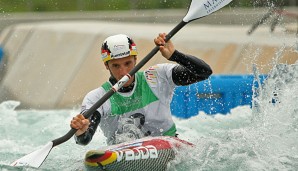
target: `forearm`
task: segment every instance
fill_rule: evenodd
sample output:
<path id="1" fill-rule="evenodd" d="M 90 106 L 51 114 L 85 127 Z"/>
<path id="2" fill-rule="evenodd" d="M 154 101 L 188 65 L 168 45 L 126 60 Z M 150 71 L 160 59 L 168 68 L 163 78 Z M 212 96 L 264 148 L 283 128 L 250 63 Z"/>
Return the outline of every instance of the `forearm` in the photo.
<path id="1" fill-rule="evenodd" d="M 78 136 L 74 136 L 75 138 L 76 144 L 82 145 L 86 145 L 89 144 L 92 139 L 93 135 L 92 133 L 88 132 L 88 129 L 86 132 Z"/>
<path id="2" fill-rule="evenodd" d="M 99 112 L 96 111 L 89 119 L 90 121 L 90 123 L 89 127 L 86 132 L 78 136 L 75 136 L 75 140 L 77 144 L 84 145 L 86 145 L 91 141 L 94 134 L 95 133 L 98 126 L 99 125 L 101 116 Z"/>
<path id="3" fill-rule="evenodd" d="M 174 68 L 172 72 L 173 76 L 173 80 L 176 85 L 187 85 L 207 79 L 212 73 L 212 70 L 208 64 L 207 64 L 202 60 L 193 56 L 183 54 L 176 50 L 173 54 L 169 60 L 177 62 L 179 65 Z"/>

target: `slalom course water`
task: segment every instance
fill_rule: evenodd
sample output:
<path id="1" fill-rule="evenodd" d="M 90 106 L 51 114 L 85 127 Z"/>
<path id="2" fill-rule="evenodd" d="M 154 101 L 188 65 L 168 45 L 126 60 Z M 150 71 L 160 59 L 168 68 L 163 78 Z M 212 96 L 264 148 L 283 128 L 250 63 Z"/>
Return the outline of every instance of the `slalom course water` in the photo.
<path id="1" fill-rule="evenodd" d="M 231 113 L 227 115 L 218 114 L 213 116 L 200 112 L 199 115 L 183 120 L 175 118 L 180 138 L 196 144 L 196 150 L 187 151 L 176 158 L 169 164 L 169 170 L 263 170 L 298 170 L 298 149 L 297 145 L 298 133 L 298 64 L 294 65 L 276 65 L 262 89 L 254 90 L 258 95 L 254 100 L 252 109 L 247 106 L 239 107 L 232 109 Z M 39 146 L 44 145 L 48 140 L 60 136 L 69 130 L 69 120 L 79 111 L 78 109 L 68 110 L 14 110 L 21 103 L 14 101 L 7 101 L 0 104 L 0 118 L 1 122 L 0 127 L 1 131 L 0 150 L 0 169 L 12 170 L 16 169 L 8 166 L 12 161 L 33 151 Z M 86 146 L 82 146 L 76 145 L 74 141 L 69 141 L 57 147 L 53 150 L 39 170 L 57 170 L 58 165 L 60 170 L 79 170 L 84 168 L 83 163 L 85 153 L 89 150 L 98 148 L 100 146 L 106 146 L 105 142 L 105 138 L 101 132 L 97 132 L 90 145 Z M 275 98 L 276 102 L 272 104 L 272 98 Z M 28 170 L 37 170 L 35 169 L 25 168 Z M 275 92 L 276 96 L 271 92 Z"/>

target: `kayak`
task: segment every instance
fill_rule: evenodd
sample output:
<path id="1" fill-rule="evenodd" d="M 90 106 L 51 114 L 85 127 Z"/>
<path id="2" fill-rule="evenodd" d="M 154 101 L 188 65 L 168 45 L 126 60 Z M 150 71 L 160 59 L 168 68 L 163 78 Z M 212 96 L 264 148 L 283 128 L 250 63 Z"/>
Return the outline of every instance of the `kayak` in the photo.
<path id="1" fill-rule="evenodd" d="M 180 149 L 188 148 L 194 146 L 194 145 L 186 141 L 180 139 L 176 137 L 164 136 L 158 137 L 147 137 L 140 139 L 115 145 L 109 146 L 95 150 L 91 150 L 86 153 L 84 163 L 86 170 L 91 171 L 103 170 L 112 171 L 127 170 L 131 171 L 136 170 L 140 170 L 144 171 L 147 170 L 153 171 L 151 170 L 158 171 L 167 170 L 168 163 L 175 158 L 175 156 Z"/>

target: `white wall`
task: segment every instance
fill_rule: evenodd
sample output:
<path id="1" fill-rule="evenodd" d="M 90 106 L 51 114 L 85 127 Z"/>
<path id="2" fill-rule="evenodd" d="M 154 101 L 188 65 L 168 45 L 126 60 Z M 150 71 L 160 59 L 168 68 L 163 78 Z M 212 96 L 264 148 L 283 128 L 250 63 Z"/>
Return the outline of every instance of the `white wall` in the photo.
<path id="1" fill-rule="evenodd" d="M 2 81 L 0 88 L 0 101 L 15 100 L 21 101 L 22 107 L 27 107 L 47 109 L 72 107 L 81 103 L 82 99 L 87 92 L 99 86 L 108 79 L 109 75 L 101 62 L 100 53 L 101 42 L 108 36 L 115 34 L 122 33 L 130 35 L 134 40 L 138 47 L 140 60 L 154 48 L 153 40 L 159 32 L 168 32 L 177 24 L 144 24 L 86 21 L 78 22 L 64 21 L 62 22 L 46 22 L 23 24 L 16 25 L 8 28 L 1 33 L 0 38 L 0 43 L 4 48 L 8 55 L 7 71 L 5 76 Z M 253 62 L 257 63 L 260 67 L 261 74 L 270 71 L 270 65 L 268 65 L 280 47 L 285 46 L 283 53 L 284 57 L 279 62 L 284 62 L 293 63 L 298 59 L 298 55 L 291 49 L 297 40 L 293 35 L 283 33 L 282 30 L 277 30 L 274 34 L 270 34 L 267 27 L 258 29 L 251 36 L 245 35 L 249 27 L 237 26 L 225 26 L 193 25 L 190 23 L 177 33 L 172 39 L 177 49 L 204 59 L 210 64 L 216 74 L 239 74 L 251 72 L 251 66 Z M 158 54 L 144 66 L 147 67 L 156 63 L 168 62 Z"/>

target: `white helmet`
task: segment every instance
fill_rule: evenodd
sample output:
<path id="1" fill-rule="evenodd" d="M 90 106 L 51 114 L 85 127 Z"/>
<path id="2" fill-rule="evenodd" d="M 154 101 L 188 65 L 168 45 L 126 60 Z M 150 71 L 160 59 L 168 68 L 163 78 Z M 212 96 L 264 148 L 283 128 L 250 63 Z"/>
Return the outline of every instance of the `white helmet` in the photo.
<path id="1" fill-rule="evenodd" d="M 111 36 L 105 39 L 102 45 L 101 52 L 103 62 L 106 62 L 113 59 L 117 59 L 127 57 L 133 55 L 137 55 L 137 50 L 136 45 L 130 37 L 126 35 L 122 34 L 118 34 L 118 35 Z"/>

